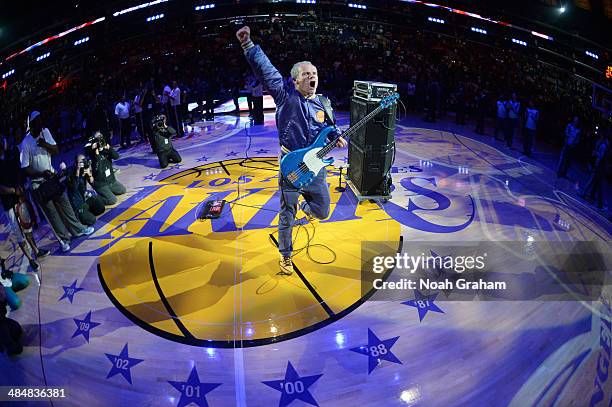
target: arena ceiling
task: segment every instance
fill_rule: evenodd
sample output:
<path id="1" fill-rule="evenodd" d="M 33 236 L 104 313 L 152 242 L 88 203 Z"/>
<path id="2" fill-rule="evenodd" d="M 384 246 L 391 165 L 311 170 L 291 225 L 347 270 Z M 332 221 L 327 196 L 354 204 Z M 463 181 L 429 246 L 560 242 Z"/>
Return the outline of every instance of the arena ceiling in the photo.
<path id="1" fill-rule="evenodd" d="M 435 0 L 436 3 L 512 21 L 538 21 L 582 36 L 610 48 L 611 28 L 610 19 L 605 16 L 612 14 L 612 0 L 524 0 L 502 1 L 472 0 Z M 50 1 L 21 0 L 3 3 L 0 10 L 0 52 L 5 52 L 39 40 L 47 34 L 58 32 L 93 17 L 106 15 L 116 10 L 140 4 L 146 0 L 107 0 L 103 1 L 87 0 L 58 0 Z M 178 7 L 190 8 L 196 3 L 205 3 L 205 1 L 185 0 L 170 0 Z M 395 4 L 401 0 L 362 0 L 371 7 L 383 4 Z M 217 0 L 217 3 L 251 3 L 257 0 Z M 336 0 L 319 0 L 320 3 L 343 2 Z M 565 13 L 560 13 L 558 8 L 562 5 L 566 7 Z M 296 0 L 286 0 L 292 3 Z"/>

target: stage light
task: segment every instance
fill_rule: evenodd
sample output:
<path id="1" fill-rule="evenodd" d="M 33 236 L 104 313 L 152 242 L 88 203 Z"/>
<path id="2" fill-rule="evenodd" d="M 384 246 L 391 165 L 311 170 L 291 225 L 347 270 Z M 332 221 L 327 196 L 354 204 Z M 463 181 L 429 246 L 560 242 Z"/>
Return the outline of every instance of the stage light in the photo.
<path id="1" fill-rule="evenodd" d="M 147 18 L 146 20 L 147 22 L 151 22 L 159 19 L 164 18 L 165 15 L 162 13 Z"/>
<path id="2" fill-rule="evenodd" d="M 589 51 L 585 51 L 585 53 L 586 55 L 598 60 L 599 58 L 599 56 L 598 55 L 594 53 Z"/>
<path id="3" fill-rule="evenodd" d="M 316 4 L 316 0 L 297 0 L 295 1 L 299 4 Z"/>
<path id="4" fill-rule="evenodd" d="M 15 71 L 16 70 L 12 69 L 2 75 L 2 79 L 6 79 L 7 78 L 15 73 Z"/>
<path id="5" fill-rule="evenodd" d="M 50 56 L 50 52 L 48 52 L 44 54 L 37 57 L 36 60 L 38 62 L 39 62 L 44 59 Z"/>
<path id="6" fill-rule="evenodd" d="M 512 37 L 512 42 L 523 46 L 527 46 L 527 43 L 524 41 L 513 38 Z"/>
<path id="7" fill-rule="evenodd" d="M 215 4 L 214 3 L 212 4 L 208 4 L 197 6 L 195 6 L 195 10 L 197 11 L 210 9 L 215 8 Z"/>
<path id="8" fill-rule="evenodd" d="M 445 20 L 432 17 L 428 17 L 428 21 L 441 24 L 445 24 Z"/>
<path id="9" fill-rule="evenodd" d="M 115 17 L 128 13 L 138 10 L 156 5 L 162 3 L 169 1 L 167 0 L 158 0 L 154 1 L 145 3 L 132 7 L 113 13 L 114 18 Z"/>
<path id="10" fill-rule="evenodd" d="M 487 33 L 487 31 L 483 29 L 476 27 L 471 27 L 471 30 L 474 32 L 480 33 L 486 35 Z"/>
<path id="11" fill-rule="evenodd" d="M 566 10 L 566 9 L 565 7 L 561 7 L 560 9 L 559 7 L 559 11 L 562 15 Z"/>
<path id="12" fill-rule="evenodd" d="M 77 46 L 85 42 L 89 41 L 89 37 L 85 37 L 81 39 L 74 42 L 74 46 Z"/>
<path id="13" fill-rule="evenodd" d="M 421 399 L 421 394 L 418 387 L 415 387 L 410 389 L 402 391 L 400 395 L 400 400 L 410 406 L 412 406 L 418 403 Z"/>
<path id="14" fill-rule="evenodd" d="M 342 348 L 346 341 L 346 337 L 345 336 L 341 331 L 337 331 L 335 337 L 335 341 L 338 346 L 338 347 Z"/>
<path id="15" fill-rule="evenodd" d="M 350 3 L 347 5 L 352 8 L 365 9 L 367 9 L 367 6 L 362 4 Z"/>

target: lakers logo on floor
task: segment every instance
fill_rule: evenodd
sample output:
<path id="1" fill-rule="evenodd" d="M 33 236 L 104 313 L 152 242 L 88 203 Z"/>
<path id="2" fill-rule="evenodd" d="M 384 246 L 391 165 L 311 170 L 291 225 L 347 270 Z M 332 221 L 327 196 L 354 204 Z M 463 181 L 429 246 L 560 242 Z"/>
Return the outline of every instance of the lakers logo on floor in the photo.
<path id="1" fill-rule="evenodd" d="M 162 181 L 123 213 L 105 237 L 109 243 L 100 258 L 99 275 L 108 295 L 117 307 L 140 326 L 163 337 L 188 344 L 215 346 L 253 346 L 298 336 L 325 325 L 347 314 L 362 302 L 360 271 L 361 242 L 365 240 L 388 241 L 390 254 L 397 251 L 400 240 L 400 224 L 375 203 L 358 203 L 350 191 L 340 194 L 330 187 L 332 202 L 330 218 L 315 224 L 305 224 L 304 215 L 298 212 L 298 227 L 294 228 L 294 249 L 310 246 L 309 250 L 301 250 L 294 259 L 297 271 L 291 276 L 278 276 L 279 253 L 275 245 L 279 203 L 277 159 L 266 158 L 244 163 L 242 159 L 224 161 L 184 171 Z M 197 219 L 204 201 L 223 198 L 227 203 L 220 218 L 202 221 Z"/>

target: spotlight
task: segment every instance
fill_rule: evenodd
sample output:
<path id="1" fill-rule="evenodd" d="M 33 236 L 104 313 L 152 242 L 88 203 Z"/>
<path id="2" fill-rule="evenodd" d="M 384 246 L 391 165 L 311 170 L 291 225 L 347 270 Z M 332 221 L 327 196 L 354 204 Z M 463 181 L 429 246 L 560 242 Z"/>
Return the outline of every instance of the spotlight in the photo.
<path id="1" fill-rule="evenodd" d="M 594 53 L 589 51 L 585 51 L 585 53 L 586 55 L 591 57 L 595 59 L 599 59 L 598 55 Z"/>
<path id="2" fill-rule="evenodd" d="M 428 21 L 437 23 L 441 24 L 445 24 L 445 20 L 432 17 L 428 17 Z"/>
<path id="3" fill-rule="evenodd" d="M 210 9 L 215 8 L 215 4 L 214 3 L 212 4 L 208 4 L 197 6 L 195 8 L 196 11 L 206 10 Z"/>
<path id="4" fill-rule="evenodd" d="M 89 41 L 89 37 L 85 37 L 81 39 L 74 42 L 74 46 L 77 46 L 85 42 Z"/>
<path id="5" fill-rule="evenodd" d="M 162 13 L 147 18 L 146 20 L 147 22 L 151 22 L 159 19 L 164 18 L 165 15 Z"/>
<path id="6" fill-rule="evenodd" d="M 562 15 L 566 10 L 566 9 L 565 7 L 561 7 L 560 9 L 559 7 L 559 11 Z"/>
<path id="7" fill-rule="evenodd" d="M 39 62 L 44 59 L 50 56 L 50 53 L 48 52 L 36 58 L 36 61 Z"/>

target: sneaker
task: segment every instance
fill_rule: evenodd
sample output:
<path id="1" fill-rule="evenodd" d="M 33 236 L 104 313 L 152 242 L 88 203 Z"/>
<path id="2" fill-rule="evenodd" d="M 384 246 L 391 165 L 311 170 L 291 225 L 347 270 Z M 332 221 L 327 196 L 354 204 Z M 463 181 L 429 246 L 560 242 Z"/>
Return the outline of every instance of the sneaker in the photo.
<path id="1" fill-rule="evenodd" d="M 50 253 L 50 251 L 45 249 L 39 249 L 37 255 L 36 253 L 36 258 L 39 258 L 37 259 L 43 258 L 49 255 Z"/>
<path id="2" fill-rule="evenodd" d="M 78 234 L 78 236 L 88 235 L 86 236 L 88 236 L 94 233 L 94 228 L 90 226 L 91 227 L 88 227 Z"/>
<path id="3" fill-rule="evenodd" d="M 39 268 L 39 266 L 37 262 L 33 259 L 31 260 L 29 260 L 30 267 L 35 271 L 37 271 Z"/>
<path id="4" fill-rule="evenodd" d="M 293 274 L 293 266 L 292 262 L 291 257 L 286 257 L 282 255 L 279 263 L 280 267 L 280 271 L 279 271 L 278 275 L 289 275 Z"/>
<path id="5" fill-rule="evenodd" d="M 66 252 L 70 251 L 70 246 L 67 242 L 63 241 L 60 241 L 60 245 L 61 245 L 62 252 Z"/>

